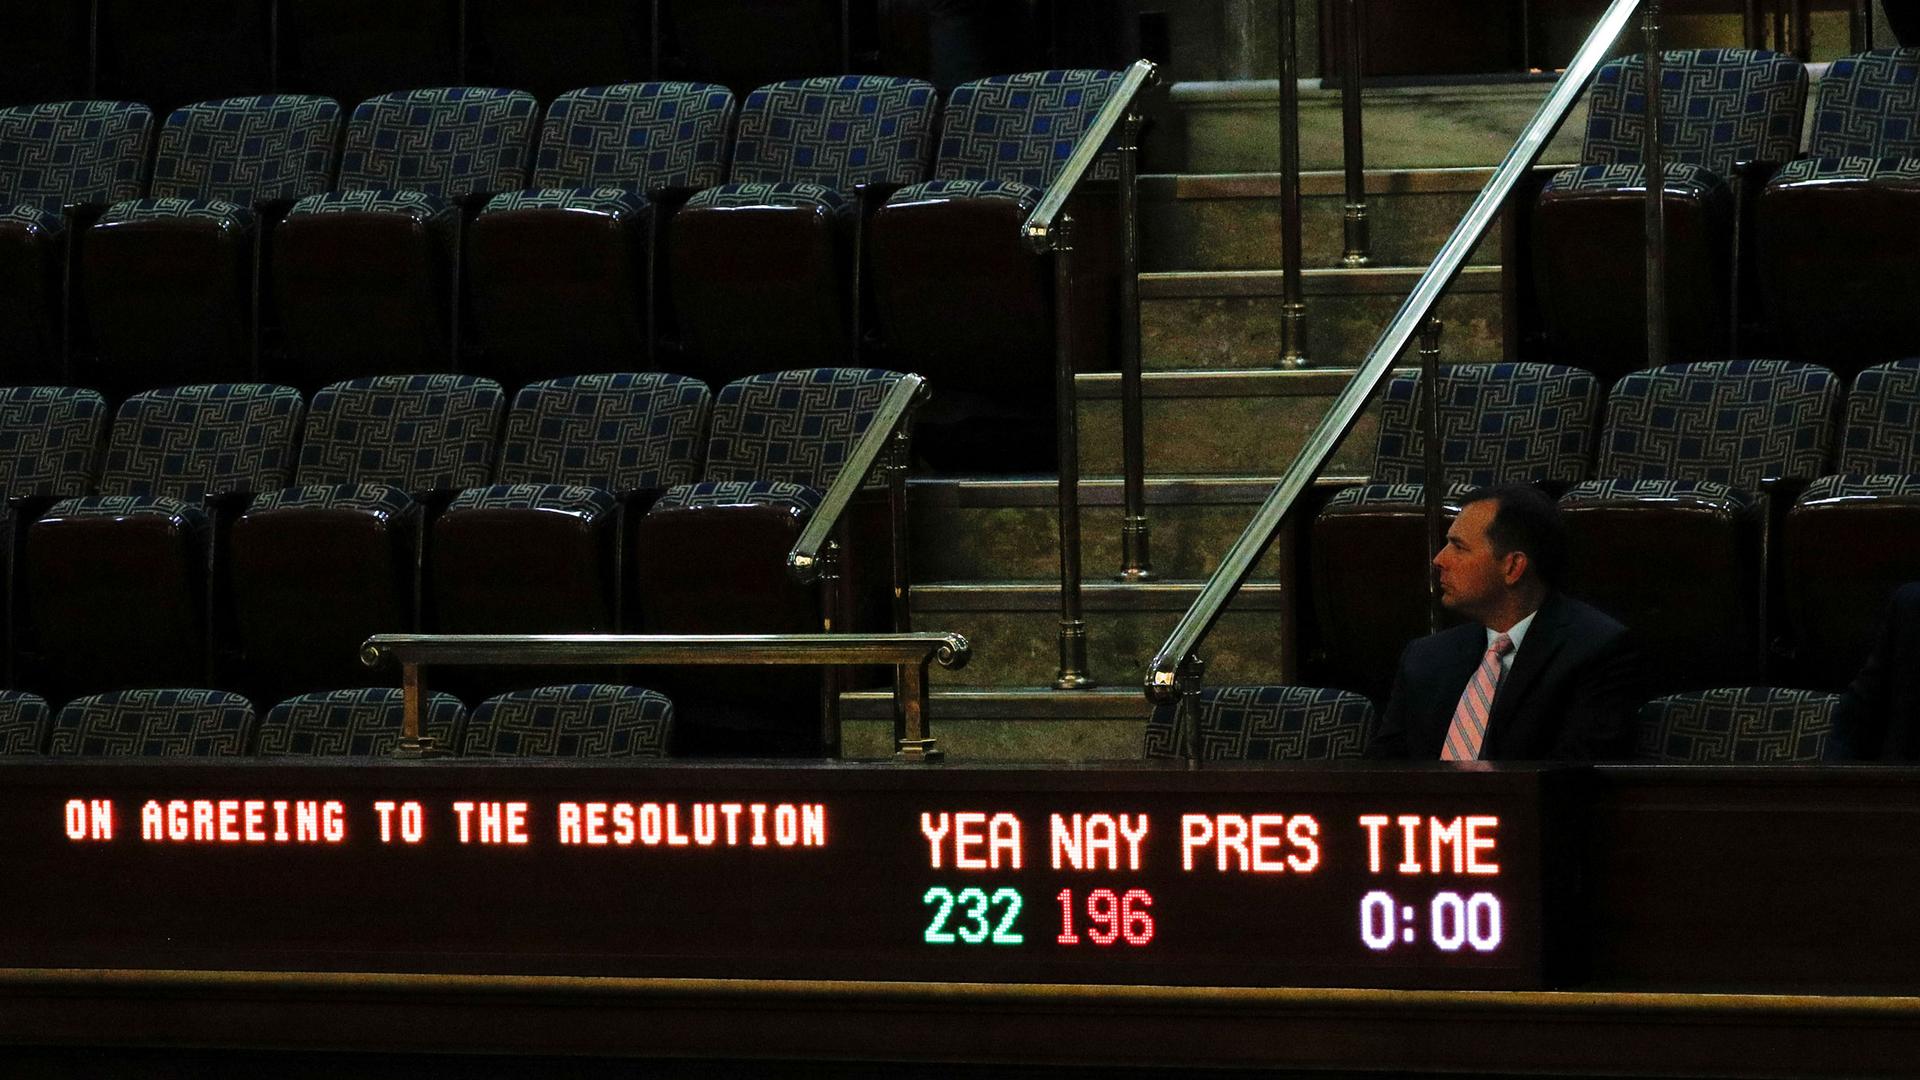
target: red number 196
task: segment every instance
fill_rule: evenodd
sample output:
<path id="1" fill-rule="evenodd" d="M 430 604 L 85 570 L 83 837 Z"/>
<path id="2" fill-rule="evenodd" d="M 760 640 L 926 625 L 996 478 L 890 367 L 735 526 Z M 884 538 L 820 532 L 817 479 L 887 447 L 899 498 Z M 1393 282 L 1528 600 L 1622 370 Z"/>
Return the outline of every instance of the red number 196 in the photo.
<path id="1" fill-rule="evenodd" d="M 1152 905 L 1152 896 L 1144 889 L 1131 889 L 1119 897 L 1112 889 L 1095 889 L 1087 895 L 1085 907 L 1090 926 L 1086 934 L 1096 945 L 1109 946 L 1122 939 L 1131 946 L 1144 946 L 1153 939 L 1154 923 L 1148 910 Z M 1062 917 L 1062 930 L 1055 940 L 1062 945 L 1078 945 L 1082 938 L 1074 931 L 1075 909 L 1072 889 L 1063 889 L 1057 895 Z"/>

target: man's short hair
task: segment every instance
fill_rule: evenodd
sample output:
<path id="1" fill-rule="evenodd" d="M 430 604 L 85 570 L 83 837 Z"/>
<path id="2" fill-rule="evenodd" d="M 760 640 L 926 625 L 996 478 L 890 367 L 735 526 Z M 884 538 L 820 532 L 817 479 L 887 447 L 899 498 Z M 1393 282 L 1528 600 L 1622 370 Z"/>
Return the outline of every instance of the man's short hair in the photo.
<path id="1" fill-rule="evenodd" d="M 1488 528 L 1488 537 L 1497 554 L 1503 556 L 1514 551 L 1526 553 L 1530 569 L 1551 589 L 1560 586 L 1565 565 L 1567 544 L 1565 525 L 1556 505 L 1548 496 L 1532 485 L 1513 483 L 1477 488 L 1467 493 L 1460 504 L 1462 508 L 1476 502 L 1491 500 L 1497 503 L 1496 512 Z"/>

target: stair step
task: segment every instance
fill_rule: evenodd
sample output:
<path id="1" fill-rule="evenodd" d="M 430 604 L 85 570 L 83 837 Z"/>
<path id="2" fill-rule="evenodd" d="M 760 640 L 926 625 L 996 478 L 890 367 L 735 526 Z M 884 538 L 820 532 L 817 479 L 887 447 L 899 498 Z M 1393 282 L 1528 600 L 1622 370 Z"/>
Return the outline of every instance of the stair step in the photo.
<path id="1" fill-rule="evenodd" d="M 935 690 L 929 697 L 929 727 L 950 762 L 1075 762 L 1133 760 L 1141 757 L 1146 720 L 1152 709 L 1136 686 L 1062 691 L 1039 687 Z M 855 759 L 887 758 L 893 751 L 892 707 L 890 691 L 861 691 L 842 695 L 843 756 Z"/>
<path id="2" fill-rule="evenodd" d="M 910 480 L 909 497 L 913 543 L 913 580 L 1044 580 L 1058 573 L 1058 484 L 1054 477 L 980 480 L 935 478 Z M 1219 559 L 1272 488 L 1275 478 L 1151 478 L 1144 484 L 1153 574 L 1177 580 L 1203 578 L 1216 570 Z M 1121 563 L 1122 481 L 1102 477 L 1080 483 L 1082 564 L 1088 577 L 1117 571 Z M 1255 568 L 1256 579 L 1278 578 L 1279 558 L 1271 552 Z"/>
<path id="3" fill-rule="evenodd" d="M 1140 178 L 1141 266 L 1152 271 L 1266 269 L 1281 264 L 1281 177 L 1276 173 L 1237 173 L 1221 175 L 1150 175 Z M 1365 175 L 1372 267 L 1424 266 L 1429 263 L 1492 173 L 1483 167 L 1421 170 L 1373 170 Z M 1327 171 L 1302 174 L 1302 244 L 1305 266 L 1338 267 L 1344 251 L 1345 174 Z M 1501 258 L 1500 230 L 1497 223 L 1469 257 L 1470 264 L 1498 264 Z"/>
<path id="4" fill-rule="evenodd" d="M 941 582 L 914 586 L 911 597 L 914 626 L 964 633 L 973 645 L 973 660 L 958 672 L 934 668 L 934 682 L 937 687 L 1050 685 L 1058 671 L 1059 594 L 1057 581 L 1007 582 Z M 1202 581 L 1125 584 L 1088 580 L 1082 590 L 1090 675 L 1100 687 L 1136 689 L 1142 684 L 1148 662 L 1200 591 Z M 1244 586 L 1209 636 L 1205 651 L 1209 678 L 1221 682 L 1265 682 L 1279 679 L 1283 621 L 1293 601 L 1290 589 L 1277 583 L 1253 582 Z"/>
<path id="5" fill-rule="evenodd" d="M 1552 77 L 1536 80 L 1482 84 L 1369 87 L 1362 90 L 1364 161 L 1368 169 L 1407 169 L 1449 167 L 1492 167 L 1504 156 L 1553 86 Z M 1183 117 L 1186 136 L 1186 172 L 1221 173 L 1278 169 L 1279 85 L 1275 79 L 1177 82 L 1171 88 L 1168 101 Z M 1341 92 L 1321 86 L 1318 79 L 1301 81 L 1299 139 L 1303 170 L 1337 169 L 1343 165 Z M 1572 109 L 1540 160 L 1553 164 L 1577 161 L 1585 123 L 1585 98 Z"/>
<path id="6" fill-rule="evenodd" d="M 1272 368 L 1279 357 L 1283 274 L 1276 270 L 1151 272 L 1140 275 L 1142 363 L 1149 370 Z M 1309 361 L 1325 366 L 1358 364 L 1400 307 L 1423 271 L 1419 268 L 1319 269 L 1302 273 L 1302 292 L 1307 311 L 1306 348 Z M 1434 310 L 1446 326 L 1441 342 L 1443 358 L 1449 362 L 1498 360 L 1504 357 L 1502 271 L 1499 266 L 1465 267 Z"/>
<path id="7" fill-rule="evenodd" d="M 1142 379 L 1146 471 L 1149 476 L 1276 477 L 1284 473 L 1333 400 L 1353 375 L 1352 369 L 1145 372 Z M 1081 475 L 1112 476 L 1122 472 L 1120 375 L 1108 372 L 1078 375 Z M 1378 423 L 1368 412 L 1335 451 L 1325 474 L 1360 475 L 1370 471 Z"/>

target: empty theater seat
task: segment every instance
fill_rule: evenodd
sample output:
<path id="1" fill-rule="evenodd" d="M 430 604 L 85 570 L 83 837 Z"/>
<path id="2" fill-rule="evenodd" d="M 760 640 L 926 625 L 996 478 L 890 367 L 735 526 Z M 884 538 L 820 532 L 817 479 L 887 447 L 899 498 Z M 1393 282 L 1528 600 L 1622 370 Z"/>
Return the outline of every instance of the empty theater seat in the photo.
<path id="1" fill-rule="evenodd" d="M 587 88 L 563 94 L 548 109 L 532 180 L 536 188 L 493 196 L 471 226 L 468 252 L 474 337 L 470 366 L 513 386 L 560 375 L 651 366 L 657 218 L 693 190 L 719 183 L 725 176 L 725 150 L 734 111 L 734 96 L 722 87 L 690 83 L 648 83 Z"/>
<path id="2" fill-rule="evenodd" d="M 437 629 L 449 633 L 605 633 L 620 630 L 619 533 L 664 489 L 698 479 L 712 396 L 698 380 L 668 374 L 611 374 L 573 377 L 529 385 L 517 395 L 509 415 L 495 484 L 463 490 L 434 524 L 432 558 Z"/>
<path id="3" fill-rule="evenodd" d="M 1920 353 L 1920 307 L 1911 302 L 1920 288 L 1920 270 L 1912 256 L 1920 244 L 1920 49 L 1886 49 L 1840 58 L 1822 76 L 1809 139 L 1808 157 L 1786 164 L 1759 195 L 1757 217 L 1759 260 L 1772 320 L 1793 354 L 1851 375 L 1865 365 Z"/>
<path id="4" fill-rule="evenodd" d="M 1149 758 L 1195 758 L 1206 761 L 1312 761 L 1361 758 L 1376 718 L 1371 703 L 1361 695 L 1339 690 L 1277 685 L 1208 687 L 1182 697 L 1180 704 L 1157 706 L 1147 724 L 1144 755 Z M 1191 753 L 1190 740 L 1198 736 L 1198 753 Z"/>
<path id="5" fill-rule="evenodd" d="M 28 529 L 25 552 L 32 639 L 42 666 L 40 676 L 65 691 L 208 682 L 217 579 L 208 577 L 214 549 L 233 506 L 255 492 L 282 488 L 291 474 L 294 439 L 302 413 L 301 397 L 290 388 L 255 384 L 213 384 L 144 392 L 123 402 L 115 419 L 96 495 L 60 500 Z"/>
<path id="6" fill-rule="evenodd" d="M 957 86 L 947 98 L 932 178 L 894 192 L 872 218 L 870 249 L 878 330 L 893 363 L 926 375 L 941 392 L 922 421 L 924 435 L 943 442 L 949 422 L 988 429 L 965 444 L 968 450 L 1037 429 L 1050 444 L 1055 355 L 1052 260 L 1030 252 L 1019 230 L 1121 79 L 1115 72 L 1087 70 L 1059 70 L 991 77 Z M 1080 356 L 1100 360 L 1076 365 L 1084 369 L 1105 366 L 1115 280 L 1089 260 L 1076 275 L 1075 315 Z M 1112 248 L 1117 229 L 1076 229 L 1075 249 Z M 1117 170 L 1111 155 L 1096 162 L 1092 177 L 1111 179 Z"/>
<path id="7" fill-rule="evenodd" d="M 1425 449 L 1421 379 L 1417 372 L 1401 372 L 1389 382 L 1379 405 L 1380 431 L 1368 484 L 1338 492 L 1313 522 L 1310 546 L 1316 620 L 1327 667 L 1322 680 L 1384 701 L 1405 643 L 1428 632 L 1428 593 L 1431 557 L 1425 523 Z M 1542 483 L 1558 489 L 1586 477 L 1597 427 L 1600 388 L 1592 374 L 1572 368 L 1535 364 L 1464 365 L 1443 367 L 1437 415 L 1446 488 L 1442 499 L 1449 519 L 1455 502 L 1473 487 L 1510 482 Z"/>
<path id="8" fill-rule="evenodd" d="M 1768 585 L 1765 552 L 1771 502 L 1778 495 L 1783 505 L 1822 470 L 1830 447 L 1838 386 L 1830 371 L 1810 365 L 1758 360 L 1658 367 L 1626 376 L 1610 392 L 1595 479 L 1574 485 L 1560 501 L 1570 541 L 1566 591 L 1608 612 L 1636 632 L 1646 658 L 1649 687 L 1667 691 L 1754 681 L 1762 670 Z"/>
<path id="9" fill-rule="evenodd" d="M 674 706 L 664 695 L 640 687 L 599 684 L 572 684 L 517 691 L 489 698 L 474 709 L 461 753 L 470 757 L 515 758 L 541 757 L 591 759 L 661 758 L 667 756 L 674 729 Z"/>
<path id="10" fill-rule="evenodd" d="M 391 93 L 360 103 L 350 120 L 336 190 L 296 201 L 276 233 L 272 261 L 281 339 L 272 371 L 304 389 L 355 376 L 449 369 L 453 364 L 458 256 L 463 215 L 493 193 L 522 187 L 536 109 L 532 96 L 514 90 L 456 87 Z"/>
<path id="11" fill-rule="evenodd" d="M 1900 584 L 1920 578 L 1920 359 L 1868 367 L 1858 375 L 1848 396 L 1834 475 L 1821 476 L 1803 492 L 1784 521 L 1782 553 L 1788 614 L 1798 677 L 1808 685 L 1836 688 L 1846 685 L 1863 664 L 1873 644 L 1875 628 L 1889 597 Z"/>
<path id="12" fill-rule="evenodd" d="M 0 110 L 0 296 L 7 297 L 6 317 L 0 320 L 0 383 L 65 382 L 66 283 L 72 231 L 89 225 L 107 204 L 136 197 L 142 192 L 152 115 L 144 105 L 109 101 L 73 101 Z"/>
<path id="13" fill-rule="evenodd" d="M 53 728 L 49 753 L 70 756 L 103 756 L 226 757 L 247 754 L 256 717 L 250 701 L 237 694 L 207 689 L 130 689 L 74 699 L 58 712 Z"/>
<path id="14" fill-rule="evenodd" d="M 773 84 L 752 91 L 742 107 L 730 182 L 698 192 L 673 219 L 670 241 L 672 285 L 681 331 L 694 358 L 685 369 L 718 383 L 752 373 L 806 365 L 835 365 L 855 362 L 853 274 L 856 226 L 867 203 L 876 203 L 895 188 L 924 178 L 935 97 L 932 86 L 917 80 L 871 76 L 843 76 Z"/>
<path id="15" fill-rule="evenodd" d="M 883 402 L 896 393 L 918 391 L 920 379 L 879 370 L 824 369 L 756 375 L 728 385 L 717 395 L 702 480 L 671 487 L 631 529 L 634 599 L 643 633 L 805 633 L 833 629 L 861 631 L 893 629 L 888 597 L 899 568 L 891 567 L 892 539 L 903 509 L 874 491 L 858 493 L 833 528 L 839 554 L 838 579 L 802 586 L 788 577 L 787 555 L 835 483 L 856 484 L 867 478 L 842 474 L 864 440 L 888 437 L 873 424 Z M 675 700 L 687 749 L 813 754 L 829 751 L 816 721 L 824 681 L 808 670 L 703 668 L 661 671 L 660 683 Z"/>
<path id="16" fill-rule="evenodd" d="M 13 691 L 0 691 L 0 756 L 44 754 L 48 744 L 50 712 L 46 701 L 35 694 Z"/>
<path id="17" fill-rule="evenodd" d="M 1757 686 L 1714 689 L 1668 696 L 1647 703 L 1640 711 L 1635 756 L 1640 761 L 1677 764 L 1815 764 L 1824 758 L 1840 696 L 1810 691 Z"/>
<path id="18" fill-rule="evenodd" d="M 330 178 L 339 131 L 339 108 L 330 98 L 267 96 L 206 101 L 174 110 L 162 125 L 149 197 L 115 203 L 85 235 L 83 251 L 90 345 L 99 362 L 86 376 L 119 396 L 147 387 L 250 377 L 254 359 L 253 317 L 260 235 L 291 201 L 325 190 Z"/>
<path id="19" fill-rule="evenodd" d="M 310 693 L 285 700 L 274 706 L 260 723 L 257 755 L 272 757 L 385 757 L 399 745 L 405 708 L 401 690 L 394 688 L 376 687 Z M 429 694 L 421 734 L 432 738 L 434 746 L 442 750 L 458 750 L 466 721 L 466 710 L 459 700 L 447 694 Z"/>
<path id="20" fill-rule="evenodd" d="M 1808 76 L 1792 57 L 1741 48 L 1663 52 L 1661 97 L 1666 201 L 1667 308 L 1671 359 L 1722 359 L 1728 355 L 1732 310 L 1734 221 L 1744 200 L 1742 174 L 1787 161 L 1797 153 Z M 1608 379 L 1646 363 L 1644 203 L 1646 179 L 1643 145 L 1645 106 L 1644 67 L 1639 55 L 1612 60 L 1600 69 L 1589 91 L 1587 127 L 1579 166 L 1555 174 L 1541 195 L 1533 224 L 1546 327 L 1553 355 Z"/>
<path id="21" fill-rule="evenodd" d="M 254 685 L 273 688 L 275 697 L 324 687 L 363 685 L 379 678 L 358 663 L 359 644 L 372 633 L 417 630 L 420 565 L 428 509 L 438 509 L 458 490 L 487 482 L 505 401 L 497 383 L 467 375 L 377 376 L 334 384 L 314 395 L 294 486 L 260 495 L 233 528 L 231 562 L 241 643 Z"/>

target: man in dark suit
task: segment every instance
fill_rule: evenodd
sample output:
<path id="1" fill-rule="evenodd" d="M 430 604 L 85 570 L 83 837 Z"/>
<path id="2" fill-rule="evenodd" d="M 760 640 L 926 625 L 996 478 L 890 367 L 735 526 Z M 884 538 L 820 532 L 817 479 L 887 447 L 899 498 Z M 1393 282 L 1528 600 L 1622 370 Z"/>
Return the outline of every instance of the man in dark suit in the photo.
<path id="1" fill-rule="evenodd" d="M 1554 591 L 1565 552 L 1564 528 L 1552 500 L 1529 485 L 1506 485 L 1474 491 L 1465 500 L 1435 560 L 1443 605 L 1472 621 L 1410 643 L 1402 654 L 1387 710 L 1369 746 L 1369 757 L 1423 760 L 1587 760 L 1625 757 L 1630 747 L 1633 718 L 1641 701 L 1637 655 L 1624 626 L 1596 609 Z"/>
<path id="2" fill-rule="evenodd" d="M 1829 745 L 1829 757 L 1839 760 L 1902 761 L 1920 760 L 1920 581 L 1901 586 L 1895 593 L 1887 611 L 1876 648 L 1842 698 L 1835 720 L 1835 731 Z"/>

